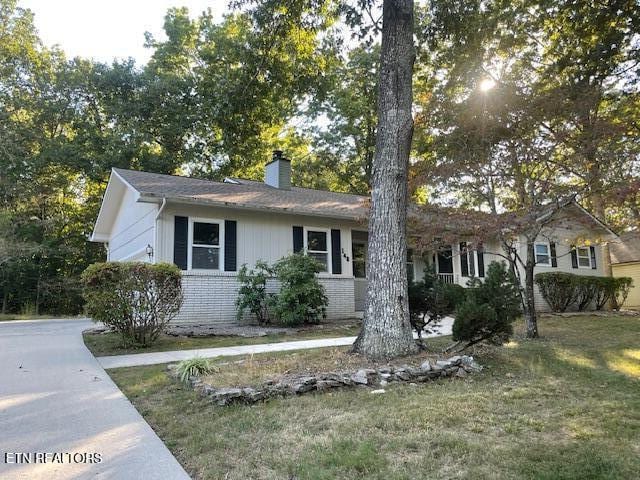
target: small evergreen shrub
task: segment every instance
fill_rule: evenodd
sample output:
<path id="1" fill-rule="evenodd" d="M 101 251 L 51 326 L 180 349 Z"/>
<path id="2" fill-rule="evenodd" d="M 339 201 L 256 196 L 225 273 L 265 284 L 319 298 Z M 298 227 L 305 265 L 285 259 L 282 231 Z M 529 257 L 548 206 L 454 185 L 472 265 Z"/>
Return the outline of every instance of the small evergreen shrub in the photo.
<path id="1" fill-rule="evenodd" d="M 540 273 L 535 276 L 535 281 L 538 286 L 543 297 L 554 312 L 564 312 L 569 306 L 575 302 L 578 297 L 577 276 L 569 273 L 557 272 L 550 272 L 546 273 Z"/>
<path id="2" fill-rule="evenodd" d="M 163 263 L 153 264 L 138 262 L 104 262 L 90 265 L 83 273 L 82 277 L 87 314 L 95 321 L 100 321 L 122 334 L 124 344 L 128 340 L 144 346 L 153 342 L 180 310 L 183 298 L 181 283 L 181 272 L 175 265 Z"/>
<path id="3" fill-rule="evenodd" d="M 496 343 L 500 343 L 507 340 L 514 330 L 509 322 L 507 324 L 499 322 L 495 309 L 490 304 L 480 304 L 470 298 L 459 306 L 455 313 L 455 318 L 452 330 L 452 337 L 454 341 L 463 341 L 470 345 L 481 341 L 487 339 Z"/>
<path id="4" fill-rule="evenodd" d="M 489 266 L 484 281 L 477 279 L 472 279 L 464 302 L 457 307 L 452 329 L 453 339 L 460 342 L 466 342 L 467 347 L 476 343 L 486 341 L 497 344 L 505 342 L 513 333 L 513 322 L 520 316 L 521 308 L 520 286 L 513 273 L 507 269 L 503 263 L 493 262 Z"/>
<path id="5" fill-rule="evenodd" d="M 238 274 L 238 279 L 241 284 L 236 301 L 237 315 L 237 320 L 241 320 L 246 309 L 252 314 L 260 325 L 265 325 L 270 323 L 270 318 L 268 304 L 267 281 L 273 274 L 272 268 L 265 262 L 260 260 L 255 264 L 255 269 L 249 270 L 245 264 L 241 268 Z"/>
<path id="6" fill-rule="evenodd" d="M 410 319 L 412 327 L 416 332 L 420 338 L 427 327 L 434 327 L 444 316 L 452 314 L 457 306 L 464 300 L 466 294 L 464 287 L 453 284 L 444 284 L 432 268 L 425 270 L 422 281 L 410 283 L 408 289 L 408 296 Z"/>
<path id="7" fill-rule="evenodd" d="M 177 369 L 178 376 L 182 382 L 187 383 L 191 377 L 198 377 L 212 373 L 218 370 L 212 365 L 209 359 L 201 357 L 195 357 L 179 362 Z"/>
<path id="8" fill-rule="evenodd" d="M 275 315 L 284 325 L 293 326 L 309 323 L 319 323 L 321 319 L 326 318 L 326 308 L 328 304 L 328 298 L 316 275 L 321 271 L 322 265 L 310 256 L 297 253 L 284 257 L 274 264 L 273 270 L 280 285 L 280 291 L 271 298 L 269 303 Z"/>
<path id="9" fill-rule="evenodd" d="M 466 300 L 467 293 L 467 289 L 461 285 L 455 284 L 442 284 L 442 289 L 444 298 L 448 309 L 452 312 L 460 305 Z"/>

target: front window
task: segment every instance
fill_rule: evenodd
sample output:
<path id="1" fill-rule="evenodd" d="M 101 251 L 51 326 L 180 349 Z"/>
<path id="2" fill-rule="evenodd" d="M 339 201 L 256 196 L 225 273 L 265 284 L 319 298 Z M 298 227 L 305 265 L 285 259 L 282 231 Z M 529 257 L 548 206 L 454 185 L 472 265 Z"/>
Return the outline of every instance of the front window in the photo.
<path id="1" fill-rule="evenodd" d="M 309 229 L 306 233 L 306 253 L 317 261 L 322 265 L 321 271 L 326 272 L 328 271 L 329 256 L 328 249 L 328 232 L 323 230 L 315 230 Z"/>
<path id="2" fill-rule="evenodd" d="M 591 262 L 590 249 L 587 247 L 577 247 L 576 251 L 578 263 L 579 268 L 591 268 Z"/>
<path id="3" fill-rule="evenodd" d="M 550 248 L 548 244 L 544 243 L 535 243 L 535 254 L 536 264 L 543 265 L 550 265 Z"/>
<path id="4" fill-rule="evenodd" d="M 191 269 L 219 270 L 220 252 L 220 223 L 200 222 L 194 221 L 192 229 L 191 256 Z"/>
<path id="5" fill-rule="evenodd" d="M 465 277 L 474 277 L 476 269 L 475 260 L 476 255 L 474 254 L 474 250 L 465 242 L 461 242 L 459 246 L 460 248 L 460 257 L 462 276 Z"/>
<path id="6" fill-rule="evenodd" d="M 414 281 L 415 274 L 414 271 L 414 263 L 413 250 L 408 248 L 407 251 L 406 265 L 407 271 L 408 282 L 411 283 Z"/>

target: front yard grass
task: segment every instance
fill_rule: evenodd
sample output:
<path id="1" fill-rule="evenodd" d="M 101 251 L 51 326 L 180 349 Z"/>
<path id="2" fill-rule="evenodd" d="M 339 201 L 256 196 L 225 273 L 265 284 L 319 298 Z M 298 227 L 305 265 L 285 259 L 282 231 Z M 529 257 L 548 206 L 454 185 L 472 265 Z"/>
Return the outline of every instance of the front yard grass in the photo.
<path id="1" fill-rule="evenodd" d="M 544 318 L 539 322 L 543 339 L 528 342 L 518 337 L 504 348 L 485 349 L 475 357 L 486 369 L 464 380 L 446 380 L 418 385 L 390 384 L 382 395 L 372 395 L 368 389 L 355 389 L 277 399 L 250 406 L 216 407 L 185 387 L 168 379 L 165 365 L 116 369 L 108 372 L 195 479 L 459 479 L 637 479 L 640 466 L 640 318 L 629 317 Z M 310 359 L 320 351 L 308 353 Z"/>
<path id="2" fill-rule="evenodd" d="M 141 353 L 180 350 L 210 348 L 271 343 L 336 337 L 355 336 L 360 331 L 360 326 L 338 325 L 327 325 L 320 329 L 303 329 L 293 333 L 271 334 L 259 337 L 223 336 L 194 337 L 174 336 L 163 334 L 151 345 L 143 347 L 133 345 L 123 346 L 121 334 L 116 333 L 98 333 L 84 332 L 83 336 L 85 344 L 94 356 L 121 355 L 135 353 Z"/>

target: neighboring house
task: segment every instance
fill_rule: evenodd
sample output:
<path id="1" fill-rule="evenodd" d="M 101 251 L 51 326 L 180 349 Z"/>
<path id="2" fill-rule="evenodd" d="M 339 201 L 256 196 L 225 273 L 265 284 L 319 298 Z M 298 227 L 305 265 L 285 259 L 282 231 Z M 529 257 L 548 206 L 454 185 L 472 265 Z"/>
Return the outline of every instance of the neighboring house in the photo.
<path id="1" fill-rule="evenodd" d="M 612 275 L 615 277 L 628 277 L 632 278 L 634 284 L 624 305 L 624 308 L 640 309 L 640 232 L 631 232 L 620 235 L 619 240 L 610 244 Z"/>
<path id="2" fill-rule="evenodd" d="M 276 152 L 273 159 L 266 167 L 265 182 L 229 178 L 221 182 L 113 168 L 91 239 L 106 244 L 109 261 L 143 261 L 176 263 L 183 271 L 184 303 L 176 322 L 229 324 L 236 322 L 237 271 L 244 263 L 252 268 L 259 259 L 272 263 L 293 252 L 306 252 L 324 264 L 324 271 L 318 275 L 329 299 L 327 313 L 330 318 L 349 318 L 363 310 L 367 285 L 366 274 L 368 197 L 295 187 L 291 186 L 291 163 Z M 577 204 L 573 203 L 563 209 L 556 224 L 536 246 L 538 265 L 535 271 L 565 271 L 602 276 L 601 248 L 597 245 L 581 245 L 571 254 L 572 239 L 585 238 L 594 242 L 613 234 Z M 450 245 L 446 245 L 436 251 L 417 256 L 409 248 L 407 262 L 410 277 L 419 280 L 428 264 L 432 264 L 444 281 L 465 286 L 470 277 L 483 277 L 490 261 L 501 260 L 499 242 L 485 242 L 483 251 L 466 251 L 465 238 Z M 538 294 L 538 306 L 546 306 Z"/>

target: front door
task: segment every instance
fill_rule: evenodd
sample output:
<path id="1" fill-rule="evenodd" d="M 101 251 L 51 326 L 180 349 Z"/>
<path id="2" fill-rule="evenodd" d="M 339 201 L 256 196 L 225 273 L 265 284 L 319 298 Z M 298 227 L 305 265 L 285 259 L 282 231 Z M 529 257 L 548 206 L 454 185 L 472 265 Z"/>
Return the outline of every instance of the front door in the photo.
<path id="1" fill-rule="evenodd" d="M 364 311 L 365 306 L 367 286 L 366 271 L 367 247 L 367 232 L 352 231 L 352 253 L 354 281 L 354 289 L 355 311 Z"/>
<path id="2" fill-rule="evenodd" d="M 444 274 L 453 274 L 453 262 L 452 247 L 440 248 L 437 254 L 437 273 Z"/>

